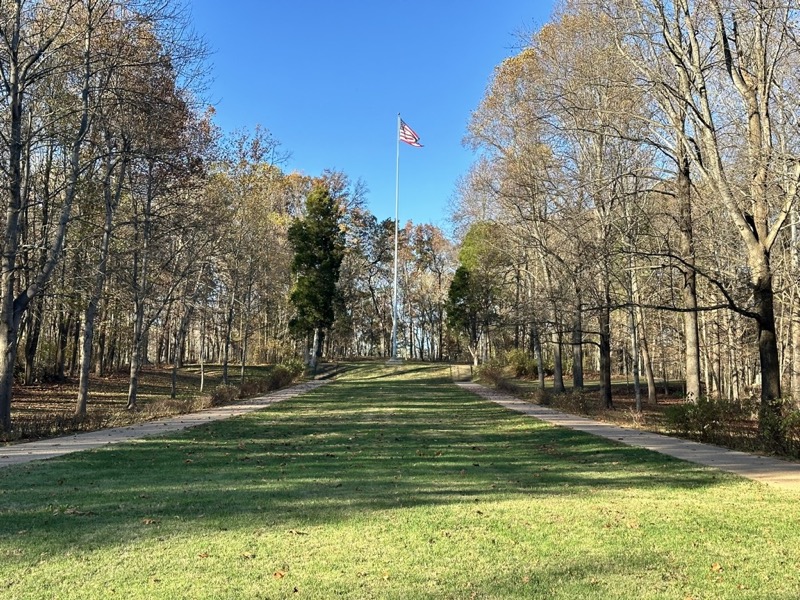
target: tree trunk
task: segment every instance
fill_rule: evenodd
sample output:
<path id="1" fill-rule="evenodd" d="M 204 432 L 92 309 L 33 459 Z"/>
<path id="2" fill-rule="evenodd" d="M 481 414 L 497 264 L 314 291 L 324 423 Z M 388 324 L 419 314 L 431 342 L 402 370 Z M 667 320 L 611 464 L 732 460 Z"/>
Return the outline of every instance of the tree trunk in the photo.
<path id="1" fill-rule="evenodd" d="M 738 346 L 735 340 L 735 331 L 734 333 L 735 323 L 732 313 L 728 313 L 726 321 L 726 329 L 728 348 L 728 365 L 730 373 L 730 390 L 729 399 L 736 403 L 740 402 L 741 381 L 739 375 L 739 358 L 737 354 Z"/>
<path id="2" fill-rule="evenodd" d="M 38 297 L 33 303 L 28 315 L 29 317 L 26 325 L 25 348 L 25 368 L 24 379 L 25 385 L 31 385 L 34 381 L 36 373 L 35 370 L 36 358 L 41 332 L 42 320 L 44 309 L 44 298 Z"/>
<path id="3" fill-rule="evenodd" d="M 702 337 L 704 351 L 702 353 L 701 358 L 703 367 L 702 371 L 706 396 L 710 396 L 712 392 L 712 377 L 711 379 L 712 370 L 710 356 L 710 345 L 708 333 L 707 319 L 703 316 L 699 324 L 699 331 Z"/>
<path id="4" fill-rule="evenodd" d="M 791 319 L 792 353 L 790 365 L 791 371 L 790 383 L 792 397 L 795 407 L 800 407 L 800 291 L 796 285 L 792 291 L 792 300 L 790 313 Z M 791 225 L 791 251 L 792 265 L 795 281 L 800 277 L 800 234 L 797 227 L 800 222 L 800 212 L 795 208 Z"/>
<path id="5" fill-rule="evenodd" d="M 11 430 L 11 414 L 10 410 L 11 404 L 14 369 L 15 362 L 17 337 L 16 332 L 12 329 L 7 328 L 0 337 L 0 378 L 0 425 L 2 425 L 3 431 L 7 432 Z"/>
<path id="6" fill-rule="evenodd" d="M 101 328 L 98 336 L 97 345 L 97 357 L 95 371 L 96 375 L 101 377 L 105 375 L 106 369 L 106 337 L 105 328 L 103 327 L 101 321 Z"/>
<path id="7" fill-rule="evenodd" d="M 141 366 L 140 362 L 141 358 L 141 354 L 138 348 L 134 346 L 131 357 L 129 375 L 129 385 L 128 398 L 126 406 L 126 410 L 135 410 L 137 406 L 137 402 L 138 388 Z"/>
<path id="8" fill-rule="evenodd" d="M 170 299 L 168 306 L 164 313 L 164 317 L 156 347 L 155 358 L 155 365 L 159 367 L 164 363 L 169 361 L 169 341 L 172 331 L 172 311 L 173 299 Z"/>
<path id="9" fill-rule="evenodd" d="M 583 337 L 582 324 L 582 309 L 580 292 L 576 291 L 575 307 L 573 313 L 572 339 L 573 361 L 573 389 L 582 389 L 584 385 L 583 364 L 583 350 L 582 341 Z"/>
<path id="10" fill-rule="evenodd" d="M 80 363 L 79 384 L 75 412 L 75 417 L 81 417 L 85 415 L 88 401 L 89 378 L 91 365 L 92 347 L 95 319 L 97 312 L 97 302 L 93 296 L 90 300 L 84 312 L 83 324 L 82 328 L 80 346 Z"/>
<path id="11" fill-rule="evenodd" d="M 650 353 L 642 310 L 640 306 L 638 311 L 640 316 L 640 335 L 642 359 L 645 367 L 645 371 L 648 389 L 648 403 L 653 404 L 657 402 L 657 394 L 654 370 L 652 357 Z"/>
<path id="12" fill-rule="evenodd" d="M 252 271 L 248 270 L 248 285 L 245 305 L 241 317 L 241 324 L 242 346 L 241 351 L 240 382 L 244 384 L 245 378 L 246 366 L 248 355 L 249 328 L 250 322 L 253 278 Z"/>
<path id="13" fill-rule="evenodd" d="M 76 315 L 73 325 L 72 332 L 72 351 L 69 366 L 70 364 L 69 372 L 70 378 L 75 378 L 78 362 L 78 354 L 81 329 L 81 320 L 80 315 Z"/>
<path id="14" fill-rule="evenodd" d="M 247 362 L 248 348 L 248 343 L 247 326 L 245 323 L 245 329 L 243 333 L 243 336 L 241 352 L 240 379 L 242 383 L 245 381 L 246 366 Z"/>
<path id="15" fill-rule="evenodd" d="M 171 379 L 171 390 L 170 397 L 174 399 L 177 394 L 177 374 L 183 363 L 182 358 L 182 352 L 185 345 L 189 322 L 193 311 L 193 304 L 184 306 L 184 311 L 178 324 L 175 339 L 175 346 L 173 355 L 173 359 Z"/>
<path id="16" fill-rule="evenodd" d="M 64 381 L 66 377 L 66 356 L 70 330 L 72 326 L 73 314 L 71 310 L 66 314 L 60 310 L 57 326 L 58 335 L 56 351 L 55 370 L 55 376 L 58 381 Z"/>
<path id="17" fill-rule="evenodd" d="M 0 329 L 4 330 L 0 338 L 0 424 L 5 432 L 11 429 L 11 405 L 18 333 L 21 319 L 31 300 L 40 294 L 50 277 L 61 255 L 81 170 L 81 153 L 85 136 L 89 126 L 89 91 L 92 73 L 91 60 L 92 27 L 88 26 L 83 36 L 82 61 L 83 67 L 80 120 L 69 144 L 69 173 L 64 190 L 60 215 L 46 259 L 27 288 L 17 295 L 15 283 L 16 262 L 19 245 L 19 220 L 22 207 L 23 155 L 26 140 L 23 135 L 25 87 L 42 74 L 36 68 L 41 61 L 48 59 L 52 54 L 46 51 L 55 40 L 44 33 L 39 40 L 26 39 L 22 29 L 23 3 L 18 1 L 10 7 L 4 35 L 9 44 L 5 75 L 5 117 L 8 123 L 7 147 L 3 164 L 7 182 L 5 200 L 5 209 L 0 270 Z M 30 42 L 33 46 L 21 52 L 19 47 Z M 24 65 L 20 63 L 23 55 L 29 57 Z M 53 31 L 59 33 L 59 27 L 52 27 Z"/>
<path id="18" fill-rule="evenodd" d="M 791 385 L 792 397 L 795 407 L 800 406 L 800 302 L 796 296 L 792 310 L 792 350 L 791 373 Z"/>
<path id="19" fill-rule="evenodd" d="M 545 378 L 544 367 L 543 350 L 541 338 L 538 328 L 534 321 L 531 328 L 531 340 L 537 364 L 537 375 L 540 390 L 545 390 Z"/>
<path id="20" fill-rule="evenodd" d="M 135 236 L 134 240 L 135 250 L 133 259 L 134 305 L 134 326 L 129 375 L 129 387 L 127 409 L 134 410 L 137 406 L 138 383 L 142 364 L 147 362 L 148 328 L 145 324 L 145 310 L 149 288 L 149 280 L 151 221 L 151 214 L 155 193 L 155 176 L 154 172 L 155 166 L 153 159 L 148 159 L 147 166 L 147 182 L 145 194 L 145 201 L 141 216 L 135 214 L 139 203 L 133 198 Z"/>
<path id="21" fill-rule="evenodd" d="M 694 245 L 691 189 L 691 174 L 689 157 L 683 143 L 677 143 L 678 157 L 678 169 L 676 181 L 677 194 L 680 205 L 679 227 L 680 231 L 680 249 L 683 266 L 681 270 L 683 274 L 682 299 L 684 308 L 683 319 L 685 350 L 685 366 L 686 400 L 693 403 L 698 401 L 701 393 L 700 360 L 700 345 L 698 319 L 697 280 L 695 268 L 695 249 Z"/>
<path id="22" fill-rule="evenodd" d="M 473 346 L 472 344 L 468 344 L 468 350 L 472 358 L 472 365 L 477 368 L 479 365 L 479 352 L 477 344 Z"/>
<path id="23" fill-rule="evenodd" d="M 635 405 L 635 410 L 641 414 L 642 409 L 642 399 L 640 379 L 640 348 L 639 331 L 636 314 L 635 306 L 630 309 L 631 338 L 632 358 L 632 371 L 634 387 Z"/>
<path id="24" fill-rule="evenodd" d="M 644 311 L 641 305 L 641 296 L 638 283 L 638 278 L 632 270 L 631 279 L 632 298 L 634 306 L 633 310 L 638 334 L 639 348 L 645 369 L 648 391 L 648 403 L 653 404 L 657 402 L 656 391 L 656 386 L 653 365 L 647 340 L 647 333 L 644 316 Z"/>
<path id="25" fill-rule="evenodd" d="M 558 331 L 553 334 L 554 358 L 554 392 L 559 393 L 563 393 L 565 389 L 563 378 L 562 345 L 562 335 L 560 331 Z"/>
<path id="26" fill-rule="evenodd" d="M 116 362 L 118 360 L 119 352 L 118 343 L 119 345 L 119 333 L 116 328 L 112 328 L 111 339 L 108 348 L 106 364 L 113 374 L 119 370 Z"/>
<path id="27" fill-rule="evenodd" d="M 6 32 L 6 39 L 12 40 L 10 59 L 8 66 L 9 80 L 6 84 L 7 101 L 10 137 L 8 141 L 8 196 L 5 203 L 5 222 L 0 259 L 0 327 L 2 331 L 0 338 L 0 424 L 5 432 L 11 430 L 11 404 L 16 354 L 17 334 L 19 322 L 15 305 L 16 258 L 19 241 L 19 221 L 22 202 L 23 112 L 24 82 L 19 79 L 22 75 L 18 57 L 21 33 L 22 3 L 18 2 L 14 5 L 13 32 Z"/>
<path id="28" fill-rule="evenodd" d="M 174 354 L 174 361 L 175 365 L 178 369 L 183 368 L 185 359 L 185 351 L 186 341 L 188 336 L 191 319 L 194 313 L 194 306 L 193 304 L 185 308 L 185 311 L 179 323 L 177 340 L 175 342 L 176 346 Z"/>
<path id="29" fill-rule="evenodd" d="M 779 446 L 783 443 L 780 419 L 781 415 L 781 397 L 780 366 L 774 314 L 774 299 L 771 274 L 767 263 L 760 273 L 756 274 L 753 295 L 758 316 L 758 343 L 761 373 L 761 399 L 759 413 L 759 432 L 767 444 Z"/>
<path id="30" fill-rule="evenodd" d="M 138 387 L 143 353 L 142 348 L 144 341 L 144 301 L 142 300 L 136 303 L 134 325 L 131 361 L 130 362 L 128 399 L 126 407 L 127 410 L 134 410 L 137 406 Z"/>
<path id="31" fill-rule="evenodd" d="M 444 323 L 444 311 L 440 305 L 438 312 L 438 340 L 437 359 L 440 363 L 443 359 Z"/>
<path id="32" fill-rule="evenodd" d="M 198 292 L 200 291 L 202 279 L 206 266 L 202 266 L 198 272 L 198 275 L 192 291 L 188 298 L 186 296 L 188 289 L 184 291 L 183 310 L 178 324 L 173 352 L 173 360 L 171 394 L 172 399 L 176 397 L 177 377 L 177 370 L 183 367 L 187 337 L 188 337 L 190 322 L 195 309 Z M 201 331 L 201 336 L 204 336 L 204 331 Z M 201 377 L 201 392 L 202 390 L 202 375 Z M 201 353 L 202 351 L 202 339 L 201 341 Z"/>
<path id="33" fill-rule="evenodd" d="M 600 373 L 601 399 L 604 407 L 608 409 L 613 408 L 612 394 L 611 389 L 611 374 L 612 364 L 610 334 L 610 310 L 607 303 L 605 306 L 601 307 L 599 317 L 599 328 L 600 332 L 599 339 Z"/>
<path id="34" fill-rule="evenodd" d="M 309 359 L 309 366 L 312 372 L 315 374 L 318 360 L 318 355 L 320 348 L 322 340 L 321 339 L 321 332 L 319 327 L 315 327 L 313 333 L 313 339 L 312 346 Z"/>
<path id="35" fill-rule="evenodd" d="M 232 325 L 234 316 L 235 294 L 235 290 L 230 300 L 226 316 L 225 325 L 225 329 L 223 345 L 222 384 L 225 385 L 229 385 L 229 380 L 228 374 L 229 352 L 231 343 L 232 329 Z"/>
<path id="36" fill-rule="evenodd" d="M 201 312 L 200 339 L 199 360 L 200 366 L 200 392 L 204 392 L 205 376 L 205 345 L 206 339 L 205 324 L 206 326 L 205 317 L 205 312 Z"/>

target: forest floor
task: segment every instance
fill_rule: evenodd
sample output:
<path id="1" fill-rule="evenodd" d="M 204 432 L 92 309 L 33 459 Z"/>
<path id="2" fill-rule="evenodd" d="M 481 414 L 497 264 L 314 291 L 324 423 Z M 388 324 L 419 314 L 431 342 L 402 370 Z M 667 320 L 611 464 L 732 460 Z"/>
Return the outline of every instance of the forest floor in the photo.
<path id="1" fill-rule="evenodd" d="M 486 385 L 494 387 L 530 402 L 606 423 L 713 444 L 740 451 L 775 456 L 795 461 L 800 460 L 800 430 L 796 427 L 786 429 L 786 445 L 782 448 L 764 449 L 758 434 L 758 400 L 748 397 L 739 402 L 713 401 L 703 402 L 697 410 L 679 410 L 687 407 L 680 382 L 659 383 L 656 402 L 648 402 L 646 384 L 641 387 L 642 400 L 641 411 L 637 411 L 633 383 L 617 379 L 612 382 L 613 408 L 605 408 L 601 401 L 599 381 L 588 376 L 584 388 L 579 391 L 568 387 L 564 393 L 557 394 L 552 392 L 552 379 L 547 380 L 544 392 L 540 390 L 538 380 L 505 376 L 499 381 L 481 381 Z M 469 366 L 461 365 L 453 369 L 454 379 L 466 380 L 472 378 Z"/>
<path id="2" fill-rule="evenodd" d="M 769 487 L 728 474 L 546 423 L 508 410 L 454 386 L 446 368 L 413 364 L 394 369 L 375 364 L 351 370 L 328 385 L 253 413 L 161 436 L 0 470 L 0 583 L 9 598 L 311 598 L 395 599 L 458 598 L 604 599 L 608 598 L 785 599 L 800 597 L 800 547 L 797 493 Z"/>
<path id="3" fill-rule="evenodd" d="M 201 374 L 199 365 L 191 365 L 179 370 L 176 379 L 176 398 L 171 398 L 172 367 L 147 367 L 142 370 L 137 397 L 137 410 L 126 410 L 129 379 L 127 373 L 117 373 L 102 377 L 92 376 L 86 417 L 78 419 L 74 417 L 78 387 L 78 379 L 70 377 L 58 383 L 37 383 L 29 386 L 15 385 L 12 405 L 13 432 L 0 434 L 0 444 L 43 439 L 60 435 L 124 426 L 144 421 L 195 411 L 209 406 L 212 392 L 222 383 L 222 369 L 220 365 L 205 365 L 203 392 L 200 388 Z M 245 379 L 258 379 L 268 375 L 273 366 L 248 366 L 245 371 Z M 229 385 L 240 385 L 240 367 L 232 364 L 229 368 Z"/>

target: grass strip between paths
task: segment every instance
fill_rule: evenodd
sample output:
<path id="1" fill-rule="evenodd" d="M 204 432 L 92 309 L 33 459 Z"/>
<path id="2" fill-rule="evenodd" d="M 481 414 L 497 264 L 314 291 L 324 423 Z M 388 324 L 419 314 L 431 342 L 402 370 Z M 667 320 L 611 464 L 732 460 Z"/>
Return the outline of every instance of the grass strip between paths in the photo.
<path id="1" fill-rule="evenodd" d="M 625 447 L 518 415 L 460 390 L 446 379 L 447 370 L 411 365 L 397 370 L 375 365 L 353 370 L 337 382 L 267 410 L 173 434 L 0 471 L 0 585 L 4 598 L 389 598 L 637 598 L 800 598 L 800 511 L 796 495 L 635 448 Z"/>

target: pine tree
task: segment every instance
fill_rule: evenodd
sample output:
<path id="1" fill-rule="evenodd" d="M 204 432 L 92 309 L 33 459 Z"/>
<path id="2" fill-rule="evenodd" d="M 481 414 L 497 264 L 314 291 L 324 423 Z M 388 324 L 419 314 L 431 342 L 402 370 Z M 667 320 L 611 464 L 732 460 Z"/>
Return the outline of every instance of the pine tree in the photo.
<path id="1" fill-rule="evenodd" d="M 317 358 L 321 353 L 324 331 L 332 326 L 335 316 L 335 307 L 338 296 L 337 285 L 344 252 L 344 233 L 340 224 L 341 216 L 340 206 L 325 186 L 316 185 L 306 198 L 306 216 L 292 224 L 288 232 L 288 238 L 294 252 L 291 268 L 296 279 L 290 298 L 297 314 L 290 324 L 294 333 L 307 336 L 313 332 L 313 342 L 308 365 L 315 368 Z"/>

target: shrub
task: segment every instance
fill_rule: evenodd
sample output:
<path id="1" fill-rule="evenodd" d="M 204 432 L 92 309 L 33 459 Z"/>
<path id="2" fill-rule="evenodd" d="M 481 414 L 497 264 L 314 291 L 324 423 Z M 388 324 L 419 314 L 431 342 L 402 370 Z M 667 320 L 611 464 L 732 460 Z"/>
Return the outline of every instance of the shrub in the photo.
<path id="1" fill-rule="evenodd" d="M 513 380 L 504 378 L 502 378 L 494 385 L 498 389 L 504 391 L 514 396 L 524 396 L 525 391 L 520 385 Z"/>
<path id="2" fill-rule="evenodd" d="M 506 353 L 505 362 L 511 370 L 515 377 L 526 377 L 533 378 L 537 377 L 538 373 L 537 367 L 535 359 L 528 355 L 524 350 L 518 349 L 514 349 Z"/>
<path id="3" fill-rule="evenodd" d="M 496 389 L 504 391 L 516 396 L 520 396 L 524 394 L 524 389 L 518 384 L 512 380 L 506 377 L 506 369 L 500 360 L 494 359 L 478 367 L 477 372 L 477 379 L 493 385 Z"/>
<path id="4" fill-rule="evenodd" d="M 175 398 L 163 397 L 157 398 L 140 406 L 137 410 L 143 416 L 148 419 L 157 418 L 178 414 L 187 413 L 205 409 L 209 404 L 209 399 L 203 396 L 191 398 Z"/>
<path id="5" fill-rule="evenodd" d="M 535 404 L 545 406 L 550 406 L 552 402 L 552 394 L 550 390 L 538 388 L 529 393 L 528 399 Z"/>
<path id="6" fill-rule="evenodd" d="M 581 389 L 573 389 L 563 393 L 554 394 L 549 403 L 555 408 L 578 414 L 591 414 L 596 411 L 597 405 L 597 400 L 592 398 L 591 394 Z"/>
<path id="7" fill-rule="evenodd" d="M 250 378 L 243 382 L 238 393 L 238 398 L 251 398 L 255 396 L 280 389 L 292 384 L 304 373 L 305 368 L 302 362 L 298 360 L 291 360 L 274 366 L 264 377 Z"/>
<path id="8" fill-rule="evenodd" d="M 240 386 L 238 394 L 238 398 L 251 398 L 265 391 L 264 386 L 263 378 L 259 378 L 255 379 L 246 379 Z"/>
<path id="9" fill-rule="evenodd" d="M 787 454 L 794 456 L 800 455 L 800 409 L 794 408 L 783 417 L 782 422 L 782 429 L 786 447 Z"/>
<path id="10" fill-rule="evenodd" d="M 233 401 L 239 397 L 240 391 L 237 386 L 229 385 L 218 385 L 213 391 L 211 395 L 210 402 L 210 406 L 219 406 Z"/>
<path id="11" fill-rule="evenodd" d="M 715 401 L 707 398 L 701 398 L 695 403 L 687 403 L 668 406 L 665 411 L 668 428 L 680 434 L 695 437 L 701 441 L 712 441 L 722 429 L 726 411 L 725 407 L 728 403 Z"/>
<path id="12" fill-rule="evenodd" d="M 505 379 L 505 370 L 501 362 L 496 360 L 491 360 L 477 367 L 477 378 L 481 380 L 496 386 Z"/>
<path id="13" fill-rule="evenodd" d="M 762 450 L 788 456 L 797 457 L 800 453 L 800 412 L 791 401 L 783 401 L 783 414 L 777 416 L 773 415 L 761 415 L 759 425 L 760 441 Z"/>
<path id="14" fill-rule="evenodd" d="M 302 360 L 298 358 L 290 358 L 282 361 L 279 366 L 286 368 L 291 375 L 292 375 L 293 379 L 299 378 L 305 371 L 305 366 Z"/>
<path id="15" fill-rule="evenodd" d="M 267 378 L 268 382 L 268 391 L 276 390 L 288 386 L 295 380 L 296 376 L 292 371 L 291 368 L 283 364 L 278 364 L 270 372 Z"/>

